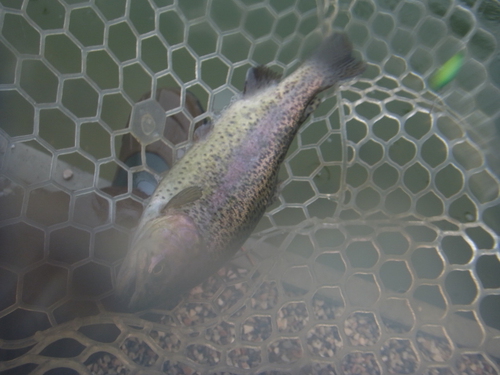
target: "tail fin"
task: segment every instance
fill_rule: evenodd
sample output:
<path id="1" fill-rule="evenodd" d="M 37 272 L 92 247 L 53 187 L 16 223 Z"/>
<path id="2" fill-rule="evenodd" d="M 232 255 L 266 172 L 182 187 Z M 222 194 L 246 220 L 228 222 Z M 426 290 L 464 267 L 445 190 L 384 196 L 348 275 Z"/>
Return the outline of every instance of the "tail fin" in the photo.
<path id="1" fill-rule="evenodd" d="M 355 59 L 352 55 L 352 45 L 346 34 L 342 33 L 334 33 L 325 39 L 311 58 L 310 62 L 325 70 L 326 67 L 324 88 L 328 87 L 334 84 L 338 81 L 352 78 L 363 73 L 366 67 L 364 63 Z"/>

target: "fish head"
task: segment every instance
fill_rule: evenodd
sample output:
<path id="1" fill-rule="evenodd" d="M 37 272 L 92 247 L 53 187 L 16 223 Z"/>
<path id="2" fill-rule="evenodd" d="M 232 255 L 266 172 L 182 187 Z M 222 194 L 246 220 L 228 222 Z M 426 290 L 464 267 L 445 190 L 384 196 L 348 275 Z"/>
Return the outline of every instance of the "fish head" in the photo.
<path id="1" fill-rule="evenodd" d="M 116 293 L 123 299 L 128 301 L 128 308 L 134 310 L 146 308 L 170 298 L 169 294 L 179 288 L 179 283 L 192 273 L 192 263 L 200 258 L 203 253 L 203 242 L 196 226 L 188 216 L 183 214 L 171 214 L 154 219 L 140 227 L 136 233 L 129 251 L 120 269 L 117 279 Z"/>

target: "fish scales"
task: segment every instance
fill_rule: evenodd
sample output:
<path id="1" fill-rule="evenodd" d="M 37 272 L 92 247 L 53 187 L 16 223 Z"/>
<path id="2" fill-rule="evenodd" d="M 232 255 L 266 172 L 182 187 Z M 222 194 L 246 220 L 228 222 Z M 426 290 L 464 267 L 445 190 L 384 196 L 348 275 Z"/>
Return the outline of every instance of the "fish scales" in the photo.
<path id="1" fill-rule="evenodd" d="M 193 287 L 216 270 L 241 247 L 253 230 L 276 194 L 278 172 L 295 135 L 304 119 L 314 108 L 316 95 L 341 80 L 356 76 L 364 70 L 364 65 L 351 56 L 352 48 L 345 34 L 337 33 L 326 39 L 315 54 L 293 73 L 279 83 L 279 75 L 263 67 L 249 69 L 244 95 L 228 107 L 216 121 L 210 133 L 203 135 L 162 180 L 146 208 L 136 231 L 131 247 L 118 276 L 118 289 L 122 294 L 133 293 L 129 306 L 134 307 L 147 306 Z"/>
<path id="2" fill-rule="evenodd" d="M 200 176 L 208 172 L 202 188 L 206 193 L 204 197 L 183 210 L 187 215 L 198 219 L 207 226 L 198 225 L 205 240 L 206 250 L 210 252 L 227 251 L 233 252 L 237 249 L 223 245 L 235 235 L 228 229 L 243 230 L 253 229 L 275 194 L 279 166 L 283 160 L 294 136 L 300 126 L 298 121 L 313 95 L 320 86 L 320 81 L 307 85 L 300 85 L 300 77 L 293 77 L 282 86 L 271 87 L 261 94 L 258 102 L 253 98 L 241 100 L 240 104 L 229 108 L 217 124 L 217 128 L 191 152 L 190 159 L 182 159 L 172 171 L 169 182 L 177 181 L 164 186 L 166 195 L 161 186 L 151 203 L 158 209 L 166 204 L 168 200 L 180 190 L 199 184 Z M 234 136 L 232 132 L 237 123 L 241 125 L 242 136 Z M 195 169 L 189 173 L 191 178 L 184 178 L 191 165 Z M 200 220 L 215 214 L 217 220 Z M 246 200 L 250 201 L 246 205 L 236 205 Z M 166 198 L 154 200 L 160 194 Z M 222 160 L 230 160 L 225 165 Z"/>

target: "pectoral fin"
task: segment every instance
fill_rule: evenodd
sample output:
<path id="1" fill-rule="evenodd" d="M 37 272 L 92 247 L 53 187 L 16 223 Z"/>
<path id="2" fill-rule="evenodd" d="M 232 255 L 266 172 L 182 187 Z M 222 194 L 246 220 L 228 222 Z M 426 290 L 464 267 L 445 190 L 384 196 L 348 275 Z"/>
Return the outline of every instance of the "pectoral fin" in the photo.
<path id="1" fill-rule="evenodd" d="M 193 186 L 184 189 L 175 195 L 166 205 L 162 210 L 162 212 L 172 209 L 179 208 L 185 205 L 192 203 L 201 198 L 202 194 L 202 189 L 198 186 Z"/>

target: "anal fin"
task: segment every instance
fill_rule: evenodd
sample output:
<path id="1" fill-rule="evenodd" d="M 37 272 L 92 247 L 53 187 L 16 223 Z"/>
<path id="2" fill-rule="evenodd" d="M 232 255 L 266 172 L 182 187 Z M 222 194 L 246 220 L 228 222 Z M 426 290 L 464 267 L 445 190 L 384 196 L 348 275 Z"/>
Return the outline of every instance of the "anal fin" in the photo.
<path id="1" fill-rule="evenodd" d="M 321 99 L 318 97 L 314 97 L 309 103 L 306 107 L 302 114 L 300 120 L 299 118 L 299 123 L 301 124 L 305 122 L 308 118 L 318 107 L 321 103 Z"/>
<path id="2" fill-rule="evenodd" d="M 283 181 L 278 181 L 275 188 L 274 192 L 269 199 L 267 203 L 267 207 L 269 207 L 273 204 L 279 200 L 279 197 L 283 189 Z"/>

